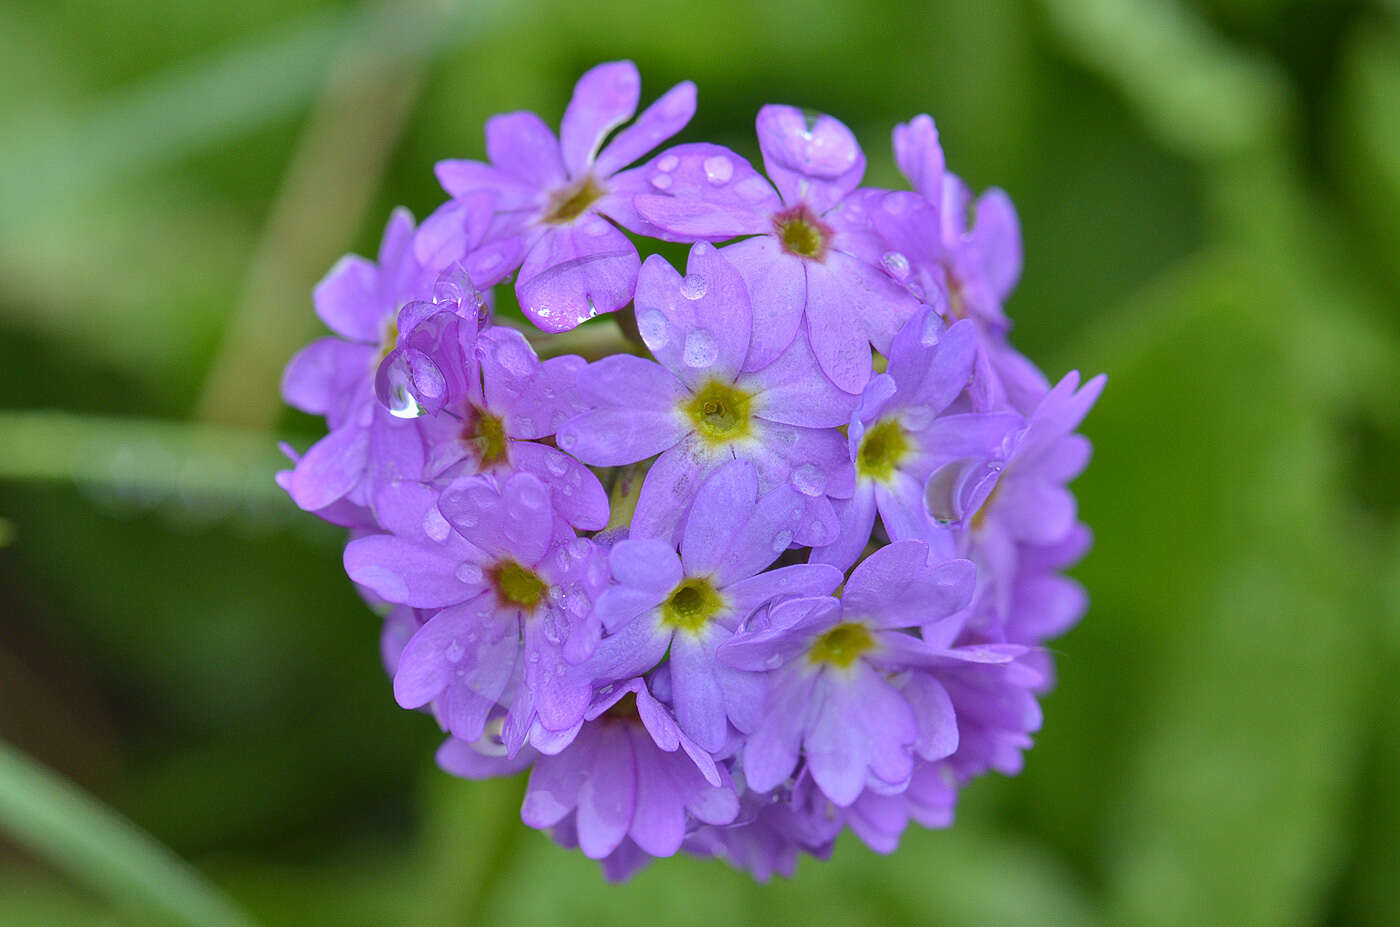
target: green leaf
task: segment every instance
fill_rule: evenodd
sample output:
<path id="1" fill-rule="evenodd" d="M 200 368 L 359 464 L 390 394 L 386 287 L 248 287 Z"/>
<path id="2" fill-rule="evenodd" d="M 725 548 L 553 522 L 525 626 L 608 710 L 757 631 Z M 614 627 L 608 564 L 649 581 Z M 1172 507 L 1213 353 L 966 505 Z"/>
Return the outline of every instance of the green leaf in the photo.
<path id="1" fill-rule="evenodd" d="M 91 888 L 108 896 L 117 907 L 141 909 L 163 921 L 196 927 L 249 927 L 253 923 L 199 873 L 136 827 L 5 743 L 0 741 L 0 824 L 7 832 Z"/>

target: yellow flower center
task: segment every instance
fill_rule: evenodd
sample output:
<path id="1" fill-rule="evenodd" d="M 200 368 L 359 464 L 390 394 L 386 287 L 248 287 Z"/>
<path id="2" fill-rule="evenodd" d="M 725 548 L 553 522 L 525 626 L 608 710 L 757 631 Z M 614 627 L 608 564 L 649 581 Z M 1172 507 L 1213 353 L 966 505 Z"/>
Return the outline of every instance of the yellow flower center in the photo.
<path id="1" fill-rule="evenodd" d="M 664 625 L 693 632 L 701 631 L 714 616 L 725 608 L 726 603 L 708 578 L 694 577 L 685 580 L 678 584 L 662 605 L 662 621 Z"/>
<path id="2" fill-rule="evenodd" d="M 824 262 L 833 230 L 823 222 L 803 203 L 773 216 L 773 224 L 783 250 L 803 258 L 820 262 Z"/>
<path id="3" fill-rule="evenodd" d="M 473 407 L 468 410 L 467 422 L 462 433 L 462 438 L 472 446 L 480 466 L 485 467 L 505 460 L 507 444 L 504 424 L 501 418 L 491 415 L 483 410 Z"/>
<path id="4" fill-rule="evenodd" d="M 813 645 L 808 654 L 809 661 L 814 664 L 835 666 L 841 668 L 848 668 L 863 654 L 875 647 L 875 640 L 864 624 L 847 622 L 835 626 L 820 636 Z"/>
<path id="5" fill-rule="evenodd" d="M 490 578 L 495 588 L 499 602 L 504 606 L 515 606 L 527 611 L 533 611 L 543 599 L 548 588 L 547 583 L 532 571 L 513 561 L 506 560 L 500 562 L 489 571 Z"/>
<path id="6" fill-rule="evenodd" d="M 685 412 L 702 438 L 713 444 L 723 444 L 748 436 L 750 427 L 750 411 L 752 396 L 728 384 L 717 381 L 711 381 L 701 388 L 684 407 Z"/>
<path id="7" fill-rule="evenodd" d="M 555 192 L 551 198 L 550 207 L 543 220 L 547 224 L 561 225 L 572 222 L 586 211 L 607 192 L 593 177 L 590 173 L 577 182 Z"/>
<path id="8" fill-rule="evenodd" d="M 878 422 L 866 431 L 858 448 L 856 466 L 860 476 L 879 481 L 888 481 L 913 448 L 906 432 L 896 419 L 885 419 Z"/>

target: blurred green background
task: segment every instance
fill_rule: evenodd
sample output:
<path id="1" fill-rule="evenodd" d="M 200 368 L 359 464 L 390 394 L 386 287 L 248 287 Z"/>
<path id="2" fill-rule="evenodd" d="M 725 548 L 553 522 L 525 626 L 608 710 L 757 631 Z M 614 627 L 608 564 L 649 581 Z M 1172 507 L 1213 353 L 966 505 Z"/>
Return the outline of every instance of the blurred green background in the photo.
<path id="1" fill-rule="evenodd" d="M 1393 925 L 1400 902 L 1400 6 L 1393 0 L 989 0 L 927 4 L 835 2 L 356 4 L 304 0 L 69 2 L 5 0 L 0 18 L 0 737 L 0 925 L 229 924 L 304 925 L 847 923 L 866 924 Z M 700 112 L 682 140 L 714 139 L 753 156 L 752 117 L 765 101 L 826 109 L 853 125 L 870 155 L 869 182 L 894 185 L 889 129 L 921 110 L 937 118 L 951 166 L 978 187 L 1003 185 L 1022 213 L 1027 271 L 1010 305 L 1017 344 L 1056 378 L 1072 367 L 1111 378 L 1086 427 L 1097 457 L 1076 488 L 1098 544 L 1077 573 L 1094 598 L 1087 620 L 1058 643 L 1060 682 L 1023 776 L 971 784 L 952 831 L 912 831 L 892 858 L 843 839 L 831 863 L 803 862 L 795 879 L 761 887 L 716 862 L 664 860 L 621 887 L 605 885 L 593 864 L 518 823 L 519 781 L 467 784 L 435 771 L 433 724 L 396 708 L 378 662 L 377 623 L 340 572 L 341 532 L 296 512 L 271 483 L 279 436 L 305 448 L 318 426 L 281 408 L 276 379 L 288 355 L 318 332 L 308 291 L 343 250 L 372 253 L 392 205 L 425 215 L 442 199 L 430 167 L 443 156 L 480 156 L 485 116 L 527 107 L 556 122 L 578 73 L 618 56 L 639 62 L 646 100 L 687 76 L 700 84 Z"/>

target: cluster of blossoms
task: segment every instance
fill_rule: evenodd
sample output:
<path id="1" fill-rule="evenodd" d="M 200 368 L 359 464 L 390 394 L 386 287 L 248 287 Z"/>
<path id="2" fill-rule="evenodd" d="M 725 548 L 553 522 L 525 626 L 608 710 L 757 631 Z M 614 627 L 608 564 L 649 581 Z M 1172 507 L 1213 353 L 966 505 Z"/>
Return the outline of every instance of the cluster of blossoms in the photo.
<path id="1" fill-rule="evenodd" d="M 1072 626 L 1087 606 L 1083 590 L 1061 574 L 1090 542 L 1066 486 L 1087 464 L 1090 444 L 1075 431 L 1103 386 L 1072 373 L 1053 386 L 1009 344 L 1002 305 L 1020 274 L 1020 234 L 1010 200 L 996 189 L 977 198 L 946 168 L 932 119 L 922 115 L 894 130 L 894 154 L 913 191 L 862 188 L 865 156 L 843 123 L 785 106 L 763 107 L 756 122 L 764 172 L 725 147 L 697 142 L 653 152 L 686 125 L 696 108 L 693 84 L 676 85 L 635 119 L 641 81 L 631 62 L 597 66 L 580 79 L 557 136 L 533 113 L 497 115 L 485 124 L 488 161 L 444 160 L 436 171 L 451 199 L 416 228 L 407 212 L 393 214 L 376 261 L 348 255 L 315 288 L 316 313 L 336 333 L 304 348 L 287 367 L 283 391 L 290 405 L 325 417 L 330 431 L 278 478 L 299 507 L 351 530 L 343 564 L 367 600 L 386 613 L 382 652 L 400 706 L 429 711 L 448 736 L 437 757 L 446 771 L 473 779 L 530 770 L 522 819 L 598 860 L 614 879 L 678 851 L 723 858 L 762 879 L 791 872 L 801 851 L 823 857 L 846 825 L 875 850 L 892 851 L 908 821 L 947 827 L 960 785 L 990 769 L 1014 775 L 1040 721 L 1037 697 L 1051 682 L 1046 640 Z M 614 312 L 617 352 L 591 360 L 557 351 L 569 329 Z M 495 289 L 512 281 L 527 326 L 494 317 Z M 636 244 L 689 243 L 685 272 Z"/>

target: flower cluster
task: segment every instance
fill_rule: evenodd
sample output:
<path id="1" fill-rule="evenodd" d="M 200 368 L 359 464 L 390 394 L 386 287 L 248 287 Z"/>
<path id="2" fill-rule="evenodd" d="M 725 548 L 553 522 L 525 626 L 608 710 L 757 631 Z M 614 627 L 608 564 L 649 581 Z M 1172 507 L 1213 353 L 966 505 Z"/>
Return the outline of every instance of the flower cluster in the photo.
<path id="1" fill-rule="evenodd" d="M 976 198 L 946 167 L 932 120 L 924 115 L 894 129 L 894 156 L 913 190 L 862 187 L 866 159 L 850 130 L 835 118 L 769 105 L 756 118 L 763 170 L 721 145 L 692 142 L 654 151 L 685 126 L 696 108 L 693 84 L 676 85 L 636 118 L 641 80 L 629 61 L 596 66 L 579 81 L 558 133 L 527 111 L 486 122 L 487 161 L 444 160 L 436 172 L 450 199 L 416 228 L 407 212 L 393 214 L 376 261 L 346 256 L 314 290 L 315 311 L 336 334 L 308 345 L 289 364 L 282 389 L 291 406 L 326 417 L 329 432 L 278 478 L 299 507 L 352 530 L 343 560 L 350 579 L 386 617 L 381 647 L 399 705 L 431 713 L 446 734 L 439 765 L 468 779 L 530 771 L 522 818 L 624 877 L 652 858 L 684 852 L 723 858 L 762 879 L 791 872 L 800 852 L 824 856 L 846 825 L 875 850 L 892 851 L 908 821 L 947 827 L 960 785 L 990 769 L 1014 774 L 1040 720 L 1037 697 L 1051 682 L 1046 640 L 1070 627 L 1087 607 L 1082 588 L 1061 574 L 1090 544 L 1066 485 L 1087 465 L 1090 444 L 1075 431 L 1104 384 L 1072 373 L 1053 386 L 1009 344 L 1003 304 L 1021 273 L 1016 212 L 999 189 Z M 634 242 L 689 244 L 684 272 L 658 253 L 641 256 Z M 525 324 L 494 314 L 511 281 Z M 585 322 L 591 359 L 563 352 Z"/>

